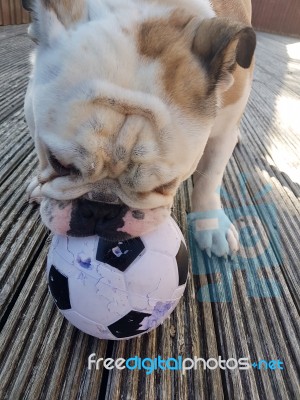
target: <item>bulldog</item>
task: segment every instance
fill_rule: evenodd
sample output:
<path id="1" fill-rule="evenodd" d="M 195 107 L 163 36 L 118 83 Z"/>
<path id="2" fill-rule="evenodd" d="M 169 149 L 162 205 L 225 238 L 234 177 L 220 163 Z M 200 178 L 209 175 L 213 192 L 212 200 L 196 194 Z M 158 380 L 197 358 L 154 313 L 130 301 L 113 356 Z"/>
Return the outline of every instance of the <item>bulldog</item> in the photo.
<path id="1" fill-rule="evenodd" d="M 33 66 L 25 100 L 25 112 L 27 123 L 32 134 L 39 161 L 39 171 L 28 187 L 30 200 L 39 202 L 42 221 L 53 233 L 74 236 L 86 236 L 96 234 L 111 240 L 123 240 L 149 232 L 169 216 L 175 193 L 180 184 L 193 174 L 194 189 L 192 197 L 193 216 L 211 210 L 220 210 L 222 223 L 215 229 L 199 229 L 195 235 L 200 248 L 219 256 L 235 253 L 238 249 L 238 233 L 222 210 L 219 191 L 224 170 L 239 137 L 239 123 L 250 92 L 256 39 L 251 24 L 251 0 L 23 0 L 23 6 L 33 14 L 29 34 L 37 45 L 33 55 Z"/>

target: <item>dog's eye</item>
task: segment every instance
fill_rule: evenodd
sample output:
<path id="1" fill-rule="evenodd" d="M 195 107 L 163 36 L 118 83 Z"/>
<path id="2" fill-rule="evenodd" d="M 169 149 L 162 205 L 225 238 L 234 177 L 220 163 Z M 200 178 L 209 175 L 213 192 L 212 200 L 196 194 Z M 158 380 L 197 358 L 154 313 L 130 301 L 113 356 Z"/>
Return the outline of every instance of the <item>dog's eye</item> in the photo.
<path id="1" fill-rule="evenodd" d="M 72 164 L 68 165 L 64 165 L 51 153 L 50 153 L 48 158 L 51 165 L 56 173 L 60 176 L 76 175 L 80 175 L 80 171 L 75 167 Z"/>
<path id="2" fill-rule="evenodd" d="M 165 184 L 159 186 L 154 189 L 152 190 L 154 191 L 144 192 L 137 192 L 140 198 L 144 198 L 150 194 L 152 192 L 163 195 L 168 195 L 172 194 L 171 192 L 175 189 L 178 182 L 178 178 L 177 180 L 176 178 L 171 181 Z"/>
<path id="3" fill-rule="evenodd" d="M 173 179 L 173 180 L 154 189 L 156 190 L 153 190 L 157 193 L 164 195 L 168 194 L 170 190 L 174 189 L 177 183 L 177 179 Z"/>

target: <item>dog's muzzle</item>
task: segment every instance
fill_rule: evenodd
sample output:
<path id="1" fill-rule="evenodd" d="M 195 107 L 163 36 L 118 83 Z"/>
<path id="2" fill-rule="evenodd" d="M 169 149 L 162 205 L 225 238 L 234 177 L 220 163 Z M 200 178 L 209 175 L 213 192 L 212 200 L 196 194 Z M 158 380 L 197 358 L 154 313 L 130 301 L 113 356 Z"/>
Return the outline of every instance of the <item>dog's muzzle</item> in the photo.
<path id="1" fill-rule="evenodd" d="M 97 235 L 108 240 L 121 241 L 140 236 L 152 231 L 170 215 L 170 207 L 161 207 L 150 209 L 139 209 L 131 208 L 123 203 L 116 204 L 112 203 L 97 202 L 82 197 L 72 200 L 62 201 L 49 198 L 45 198 L 41 201 L 40 212 L 43 223 L 55 234 L 82 237 L 86 236 Z"/>

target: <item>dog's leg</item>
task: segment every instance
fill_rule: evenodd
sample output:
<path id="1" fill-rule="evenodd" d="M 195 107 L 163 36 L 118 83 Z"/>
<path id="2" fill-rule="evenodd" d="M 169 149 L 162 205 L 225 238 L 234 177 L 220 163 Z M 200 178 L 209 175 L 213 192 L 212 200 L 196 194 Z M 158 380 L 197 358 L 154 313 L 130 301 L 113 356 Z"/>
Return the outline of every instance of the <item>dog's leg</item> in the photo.
<path id="1" fill-rule="evenodd" d="M 224 256 L 228 254 L 234 254 L 239 249 L 238 240 L 238 234 L 234 226 L 224 212 L 221 205 L 220 194 L 220 189 L 225 168 L 234 149 L 238 141 L 239 133 L 239 118 L 233 117 L 234 113 L 233 105 L 221 110 L 217 118 L 210 137 L 206 145 L 203 155 L 193 176 L 194 188 L 192 196 L 192 209 L 193 213 L 189 216 L 190 220 L 194 220 L 194 232 L 196 241 L 202 250 L 206 250 L 209 256 L 212 252 L 218 256 Z"/>
<path id="2" fill-rule="evenodd" d="M 247 103 L 251 87 L 254 61 L 251 66 L 248 70 L 236 70 L 235 79 L 235 83 L 224 95 L 227 101 L 227 105 L 220 110 L 216 118 L 209 138 L 205 148 L 204 153 L 193 176 L 194 184 L 194 188 L 192 196 L 192 212 L 189 216 L 190 221 L 193 221 L 193 231 L 197 242 L 202 250 L 206 250 L 209 256 L 212 252 L 218 256 L 224 256 L 236 253 L 239 247 L 238 232 L 225 213 L 222 208 L 220 196 L 220 191 L 223 175 L 227 164 L 237 143 L 240 141 L 240 132 L 239 127 L 241 118 Z M 239 98 L 234 102 L 232 101 L 236 96 L 239 92 Z"/>
<path id="3" fill-rule="evenodd" d="M 234 226 L 226 215 L 221 206 L 220 193 L 220 189 L 225 168 L 236 144 L 238 139 L 238 128 L 236 127 L 230 132 L 225 132 L 219 137 L 213 137 L 208 140 L 204 154 L 198 165 L 197 169 L 193 176 L 194 184 L 194 188 L 192 196 L 192 209 L 194 216 L 197 220 L 195 226 L 195 238 L 202 250 L 206 250 L 209 256 L 211 252 L 219 256 L 235 253 L 238 249 L 238 234 Z"/>

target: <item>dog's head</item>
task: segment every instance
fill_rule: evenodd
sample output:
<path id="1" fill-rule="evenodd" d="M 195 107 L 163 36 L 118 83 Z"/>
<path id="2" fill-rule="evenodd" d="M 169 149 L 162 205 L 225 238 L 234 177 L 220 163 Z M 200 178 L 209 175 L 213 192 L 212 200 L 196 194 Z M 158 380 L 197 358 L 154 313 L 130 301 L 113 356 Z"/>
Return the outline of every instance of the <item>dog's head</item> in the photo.
<path id="1" fill-rule="evenodd" d="M 79 235 L 97 234 L 117 238 L 139 235 L 152 229 L 169 214 L 175 192 L 181 182 L 193 173 L 202 154 L 223 94 L 233 83 L 232 73 L 237 65 L 247 69 L 250 65 L 255 45 L 255 35 L 252 28 L 220 18 L 204 19 L 205 16 L 189 14 L 186 10 L 159 6 L 147 1 L 117 3 L 92 0 L 37 0 L 32 2 L 23 1 L 25 7 L 32 11 L 34 17 L 29 33 L 37 44 L 34 66 L 25 101 L 26 118 L 33 135 L 39 159 L 38 187 L 32 191 L 31 198 L 40 200 L 42 219 L 50 229 L 57 233 Z"/>

